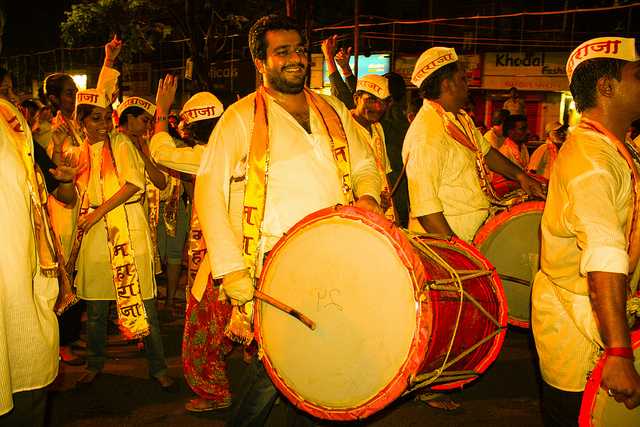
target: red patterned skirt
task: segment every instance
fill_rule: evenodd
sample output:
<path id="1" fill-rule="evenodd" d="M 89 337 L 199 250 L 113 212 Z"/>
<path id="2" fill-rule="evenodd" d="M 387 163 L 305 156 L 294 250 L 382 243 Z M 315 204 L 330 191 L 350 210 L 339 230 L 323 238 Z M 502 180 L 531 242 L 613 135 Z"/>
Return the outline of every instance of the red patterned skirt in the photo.
<path id="1" fill-rule="evenodd" d="M 185 324 L 182 348 L 182 356 L 184 376 L 191 389 L 201 398 L 217 402 L 230 401 L 231 395 L 226 369 L 225 357 L 232 350 L 232 343 L 224 334 L 225 327 L 228 323 L 231 311 L 231 305 L 226 301 L 218 300 L 220 286 L 216 286 L 210 278 L 200 303 L 189 293 L 185 318 Z"/>

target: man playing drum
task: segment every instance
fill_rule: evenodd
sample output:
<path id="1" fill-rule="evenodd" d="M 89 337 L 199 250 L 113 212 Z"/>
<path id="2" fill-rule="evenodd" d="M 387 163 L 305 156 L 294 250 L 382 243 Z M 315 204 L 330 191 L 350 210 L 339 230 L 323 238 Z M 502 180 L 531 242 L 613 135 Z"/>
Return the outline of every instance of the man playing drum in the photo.
<path id="1" fill-rule="evenodd" d="M 249 31 L 249 43 L 256 68 L 263 77 L 263 86 L 227 109 L 216 126 L 204 155 L 195 188 L 195 208 L 199 213 L 214 278 L 223 278 L 222 288 L 234 305 L 242 305 L 253 298 L 255 276 L 259 275 L 264 255 L 291 226 L 310 213 L 337 204 L 348 204 L 357 196 L 356 205 L 380 213 L 379 200 L 381 181 L 371 152 L 358 135 L 350 113 L 336 98 L 314 94 L 304 87 L 308 63 L 305 43 L 301 32 L 293 21 L 283 17 L 267 16 L 258 20 Z M 247 372 L 246 387 L 236 406 L 231 423 L 241 425 L 262 425 L 277 395 L 276 391 L 260 363 L 255 361 Z"/>
<path id="2" fill-rule="evenodd" d="M 637 154 L 625 143 L 625 131 L 633 120 L 640 118 L 640 63 L 633 38 L 603 37 L 586 41 L 573 51 L 568 60 L 567 69 L 571 92 L 582 117 L 578 125 L 573 129 L 559 154 L 551 174 L 547 202 L 542 221 L 541 268 L 535 278 L 532 295 L 532 324 L 543 380 L 542 408 L 546 425 L 578 425 L 578 412 L 587 377 L 602 352 L 606 357 L 602 374 L 602 387 L 617 400 L 632 409 L 640 403 L 640 377 L 634 368 L 629 329 L 635 322 L 636 314 L 627 300 L 637 303 L 637 265 L 640 240 L 638 225 L 640 194 Z"/>
<path id="3" fill-rule="evenodd" d="M 522 169 L 508 160 L 484 139 L 462 107 L 466 103 L 468 90 L 465 72 L 453 48 L 433 47 L 424 52 L 419 58 L 412 75 L 412 83 L 422 90 L 424 103 L 410 127 L 405 138 L 403 156 L 408 180 L 411 210 L 410 230 L 456 236 L 471 242 L 477 230 L 487 217 L 490 199 L 485 192 L 491 191 L 487 166 L 492 170 L 517 181 L 526 192 L 535 196 L 544 197 L 542 186 L 524 173 Z"/>

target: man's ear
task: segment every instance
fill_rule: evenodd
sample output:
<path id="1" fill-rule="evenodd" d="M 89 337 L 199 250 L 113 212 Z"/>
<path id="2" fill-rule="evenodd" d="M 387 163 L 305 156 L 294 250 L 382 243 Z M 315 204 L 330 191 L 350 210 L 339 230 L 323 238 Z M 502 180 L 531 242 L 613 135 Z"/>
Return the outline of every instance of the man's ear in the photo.
<path id="1" fill-rule="evenodd" d="M 610 76 L 602 76 L 597 80 L 596 85 L 596 89 L 597 93 L 606 98 L 610 98 L 613 94 L 614 87 L 613 78 Z"/>
<path id="2" fill-rule="evenodd" d="M 254 64 L 257 70 L 260 74 L 263 74 L 265 69 L 265 65 L 263 60 L 259 59 L 255 58 L 257 59 L 254 59 Z"/>
<path id="3" fill-rule="evenodd" d="M 448 93 L 450 90 L 451 84 L 451 80 L 452 79 L 446 78 L 442 80 L 440 88 L 441 93 Z"/>

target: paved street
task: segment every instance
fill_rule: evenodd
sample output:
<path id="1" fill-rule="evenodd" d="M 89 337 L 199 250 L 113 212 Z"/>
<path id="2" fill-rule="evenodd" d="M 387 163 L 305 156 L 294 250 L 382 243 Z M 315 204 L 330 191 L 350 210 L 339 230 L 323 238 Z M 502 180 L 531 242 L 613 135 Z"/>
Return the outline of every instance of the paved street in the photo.
<path id="1" fill-rule="evenodd" d="M 90 387 L 75 389 L 75 383 L 84 368 L 64 366 L 64 374 L 58 390 L 50 395 L 49 426 L 90 426 L 223 426 L 230 410 L 198 415 L 189 414 L 184 409 L 184 404 L 192 395 L 181 374 L 180 350 L 183 323 L 178 320 L 171 323 L 163 323 L 163 334 L 171 375 L 180 381 L 180 391 L 174 394 L 164 393 L 155 382 L 147 378 L 146 360 L 135 344 L 123 342 L 118 335 L 110 336 L 109 359 L 104 373 Z M 500 357 L 484 376 L 461 392 L 454 393 L 451 397 L 462 404 L 462 408 L 453 412 L 437 410 L 408 398 L 403 399 L 358 425 L 382 427 L 393 426 L 541 426 L 538 384 L 534 358 L 528 332 L 516 329 L 509 329 Z M 242 352 L 236 349 L 229 357 L 229 372 L 233 389 L 237 390 L 245 365 L 242 359 Z M 268 423 L 271 427 L 283 425 L 283 404 L 275 406 Z M 318 425 L 332 425 L 319 420 Z"/>

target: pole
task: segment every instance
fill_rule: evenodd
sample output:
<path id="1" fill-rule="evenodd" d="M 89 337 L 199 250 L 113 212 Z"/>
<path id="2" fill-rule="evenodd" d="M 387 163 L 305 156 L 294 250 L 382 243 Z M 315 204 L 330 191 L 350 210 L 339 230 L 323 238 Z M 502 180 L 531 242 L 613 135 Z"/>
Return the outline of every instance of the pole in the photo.
<path id="1" fill-rule="evenodd" d="M 354 74 L 357 80 L 358 76 L 358 67 L 359 51 L 360 29 L 359 25 L 360 7 L 360 0 L 354 0 L 354 50 L 353 48 L 354 54 Z"/>

